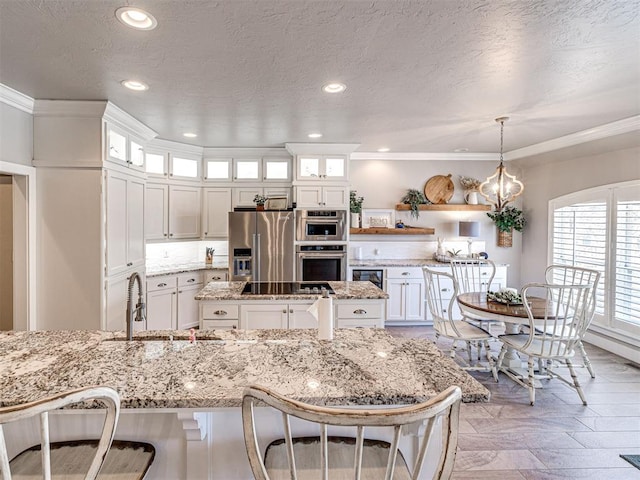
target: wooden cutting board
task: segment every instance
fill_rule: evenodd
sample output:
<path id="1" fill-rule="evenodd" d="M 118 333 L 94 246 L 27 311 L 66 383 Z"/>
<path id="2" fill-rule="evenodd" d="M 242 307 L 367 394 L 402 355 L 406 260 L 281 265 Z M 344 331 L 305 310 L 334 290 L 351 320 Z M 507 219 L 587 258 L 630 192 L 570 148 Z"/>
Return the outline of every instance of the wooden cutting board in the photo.
<path id="1" fill-rule="evenodd" d="M 454 191 L 454 185 L 451 179 L 451 174 L 446 176 L 442 175 L 437 175 L 430 178 L 426 183 L 424 189 L 424 194 L 429 201 L 434 204 L 445 204 L 452 198 Z"/>

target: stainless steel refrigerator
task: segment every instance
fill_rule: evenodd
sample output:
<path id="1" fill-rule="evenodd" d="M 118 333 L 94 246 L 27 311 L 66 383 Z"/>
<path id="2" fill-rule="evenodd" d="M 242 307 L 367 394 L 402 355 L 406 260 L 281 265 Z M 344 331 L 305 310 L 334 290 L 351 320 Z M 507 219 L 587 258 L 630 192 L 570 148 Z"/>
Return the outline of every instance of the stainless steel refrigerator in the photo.
<path id="1" fill-rule="evenodd" d="M 265 211 L 251 212 L 230 212 L 228 217 L 229 229 L 229 257 L 230 279 L 234 281 L 272 282 L 293 281 L 295 256 L 294 247 L 294 211 Z"/>

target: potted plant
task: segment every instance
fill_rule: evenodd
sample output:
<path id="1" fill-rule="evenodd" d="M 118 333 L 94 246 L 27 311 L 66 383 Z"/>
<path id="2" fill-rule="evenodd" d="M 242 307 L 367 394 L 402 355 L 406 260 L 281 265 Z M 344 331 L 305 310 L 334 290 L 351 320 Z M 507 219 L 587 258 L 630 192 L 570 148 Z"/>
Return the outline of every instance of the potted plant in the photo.
<path id="1" fill-rule="evenodd" d="M 487 214 L 494 222 L 498 230 L 498 234 L 497 245 L 501 247 L 512 247 L 512 237 L 514 229 L 520 232 L 524 229 L 526 222 L 522 210 L 512 206 L 507 206 L 501 210 L 487 213 Z"/>
<path id="2" fill-rule="evenodd" d="M 360 225 L 360 215 L 362 211 L 362 207 L 364 199 L 363 197 L 357 197 L 357 191 L 351 189 L 350 194 L 350 201 L 351 223 L 351 228 L 358 228 Z"/>
<path id="3" fill-rule="evenodd" d="M 259 194 L 256 194 L 253 199 L 253 201 L 256 205 L 256 210 L 259 211 L 264 210 L 264 206 L 267 199 L 266 197 Z"/>
<path id="4" fill-rule="evenodd" d="M 408 189 L 407 192 L 401 200 L 401 202 L 405 204 L 409 204 L 411 208 L 411 216 L 417 219 L 419 218 L 419 212 L 418 205 L 423 204 L 427 204 L 428 202 L 424 194 L 418 190 L 414 189 Z"/>

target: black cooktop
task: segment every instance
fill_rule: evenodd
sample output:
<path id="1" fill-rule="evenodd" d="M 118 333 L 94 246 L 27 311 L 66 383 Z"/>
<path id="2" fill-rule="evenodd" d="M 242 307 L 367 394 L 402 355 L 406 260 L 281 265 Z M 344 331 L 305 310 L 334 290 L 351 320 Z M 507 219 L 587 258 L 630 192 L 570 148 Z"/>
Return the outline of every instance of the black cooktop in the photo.
<path id="1" fill-rule="evenodd" d="M 247 282 L 241 294 L 252 295 L 294 295 L 298 294 L 303 295 L 316 294 L 320 295 L 323 289 L 327 290 L 329 294 L 336 293 L 327 282 Z"/>

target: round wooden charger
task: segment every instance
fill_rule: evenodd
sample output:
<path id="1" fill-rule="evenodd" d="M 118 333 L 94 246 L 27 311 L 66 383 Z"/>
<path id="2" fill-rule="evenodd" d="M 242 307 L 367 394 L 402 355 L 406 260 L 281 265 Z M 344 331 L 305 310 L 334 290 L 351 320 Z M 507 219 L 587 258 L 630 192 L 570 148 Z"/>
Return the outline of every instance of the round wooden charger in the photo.
<path id="1" fill-rule="evenodd" d="M 424 193 L 427 199 L 433 204 L 445 204 L 452 198 L 454 191 L 454 185 L 451 179 L 451 174 L 446 176 L 442 175 L 437 175 L 430 178 L 426 183 L 424 189 Z"/>

